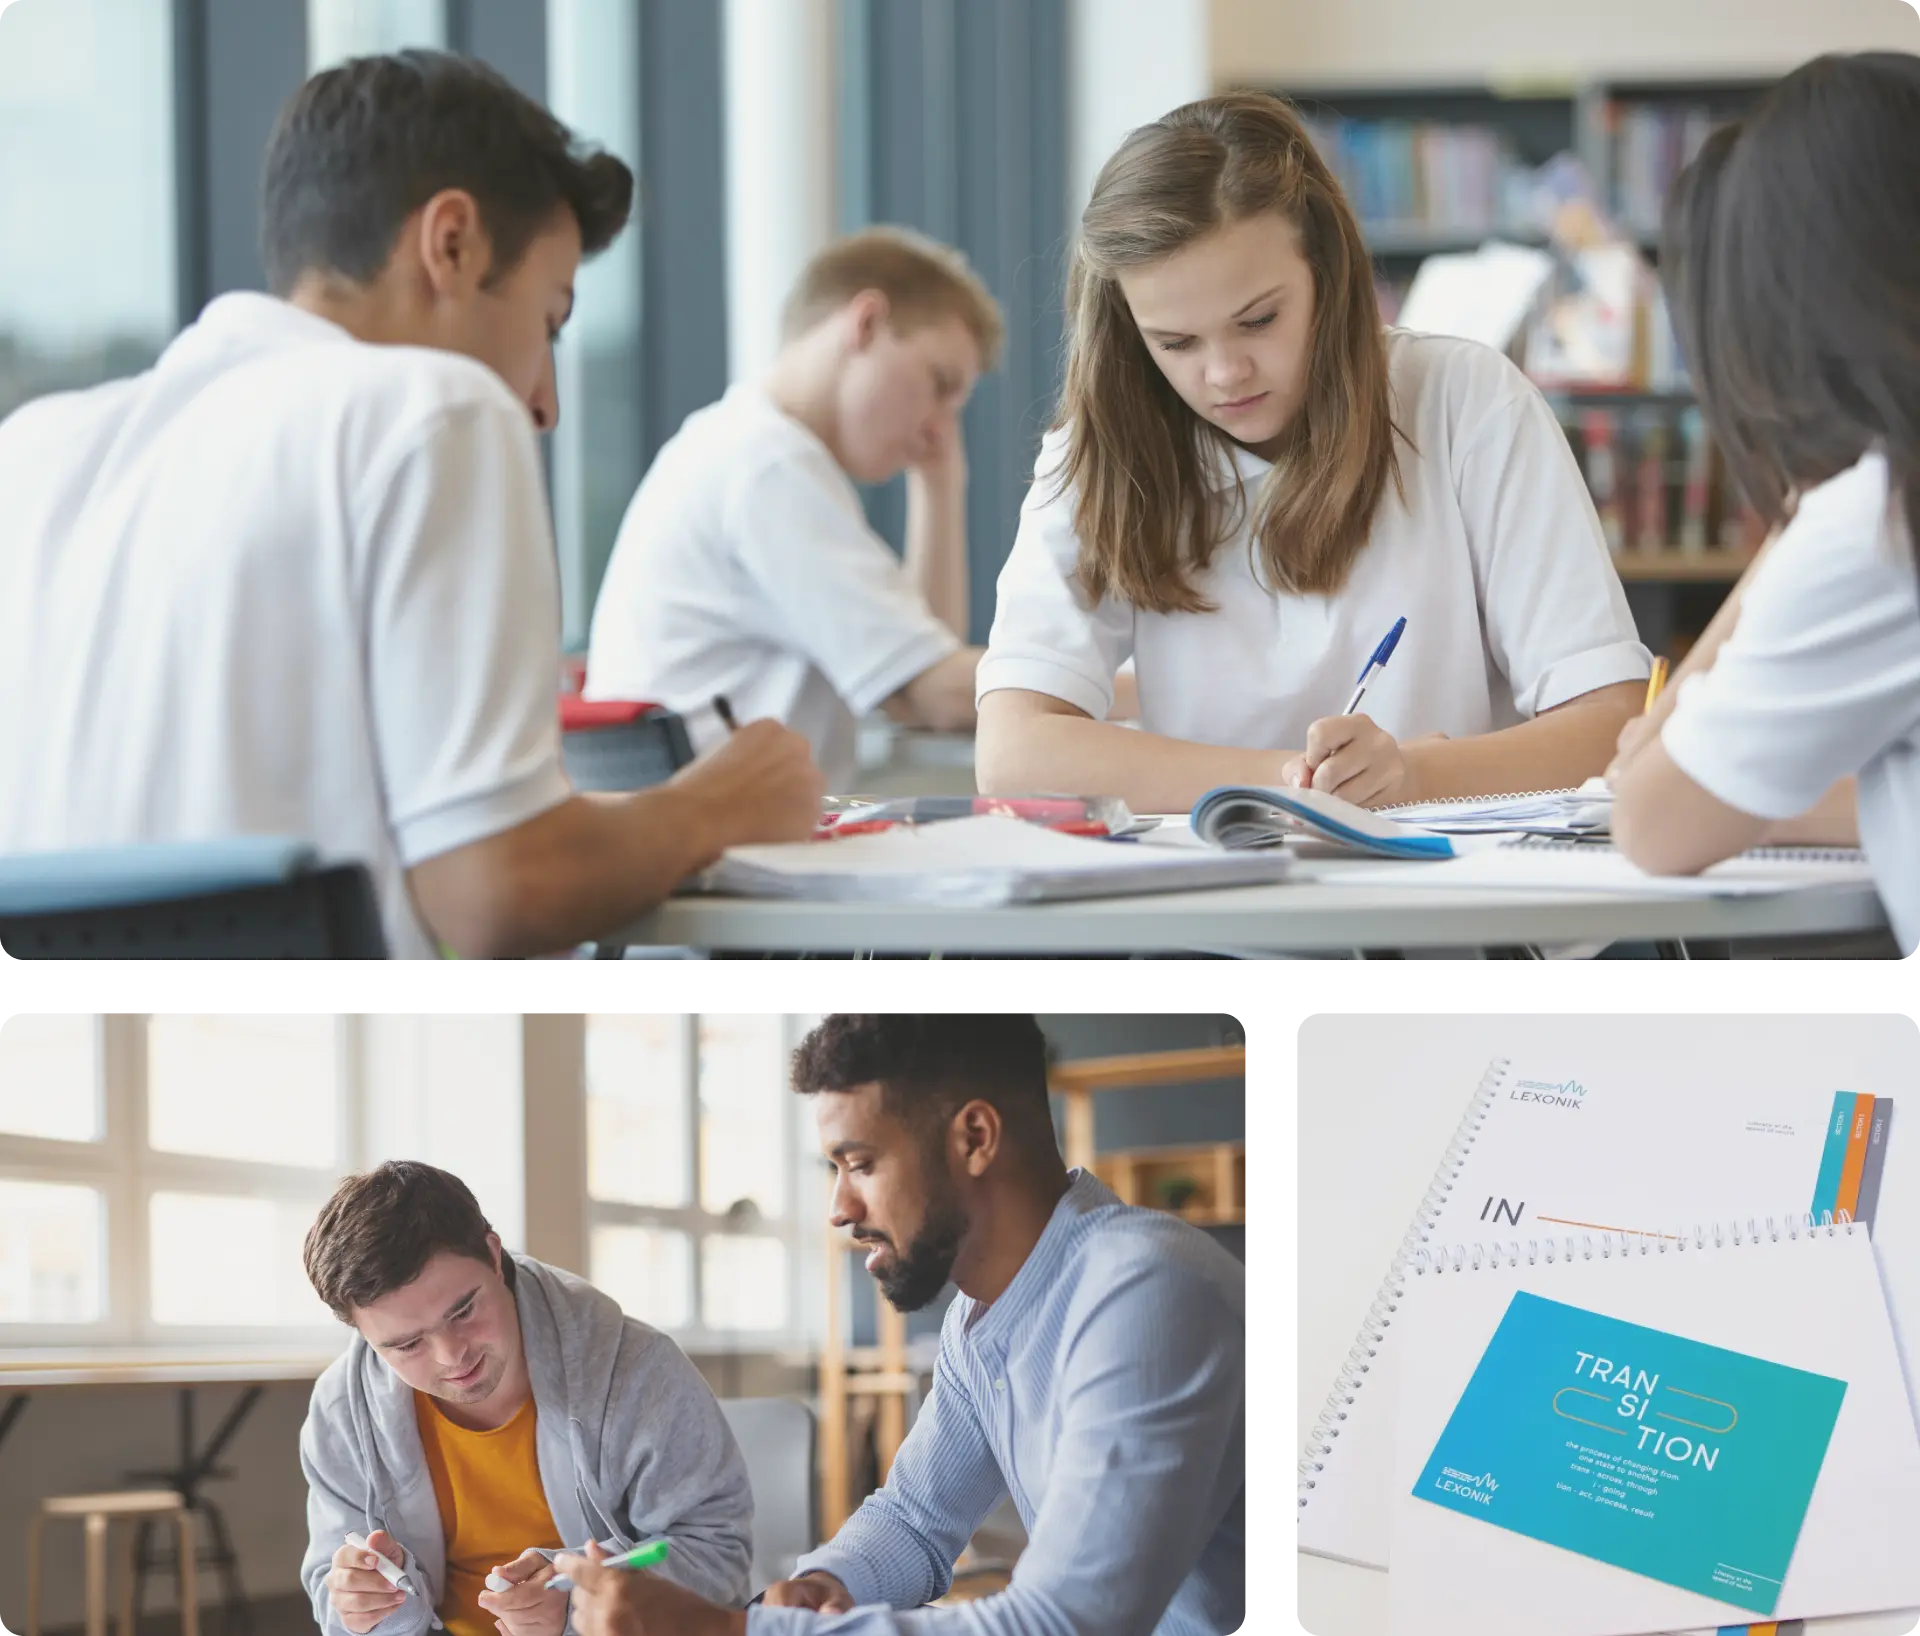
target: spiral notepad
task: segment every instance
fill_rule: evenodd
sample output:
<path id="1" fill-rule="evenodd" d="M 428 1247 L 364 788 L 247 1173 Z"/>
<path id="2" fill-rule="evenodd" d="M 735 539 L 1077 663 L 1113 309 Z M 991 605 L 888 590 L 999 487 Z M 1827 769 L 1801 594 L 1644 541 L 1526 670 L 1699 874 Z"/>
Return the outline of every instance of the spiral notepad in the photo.
<path id="1" fill-rule="evenodd" d="M 1418 1257 L 1438 1244 L 1582 1234 L 1678 1232 L 1706 1223 L 1793 1212 L 1871 1220 L 1894 1127 L 1894 1102 L 1869 1086 L 1807 1084 L 1779 1079 L 1764 1062 L 1711 1078 L 1691 1062 L 1588 1050 L 1576 1061 L 1495 1059 L 1470 1098 L 1307 1440 L 1299 1471 L 1299 1545 L 1302 1550 L 1381 1569 L 1389 1564 L 1393 1401 L 1402 1345 L 1396 1312 Z"/>
<path id="2" fill-rule="evenodd" d="M 1592 778 L 1580 787 L 1525 791 L 1496 796 L 1453 796 L 1425 802 L 1387 806 L 1380 811 L 1395 821 L 1447 833 L 1472 833 L 1514 831 L 1554 835 L 1575 834 L 1606 834 L 1610 828 L 1613 793 L 1602 778 Z"/>
<path id="3" fill-rule="evenodd" d="M 1864 855 L 1848 849 L 1788 846 L 1758 848 L 1712 865 L 1698 874 L 1657 876 L 1643 872 L 1605 840 L 1566 835 L 1522 834 L 1513 836 L 1461 838 L 1456 855 L 1409 871 L 1372 866 L 1348 871 L 1342 879 L 1351 885 L 1379 882 L 1450 888 L 1649 894 L 1677 898 L 1740 897 L 1778 893 L 1811 886 L 1872 888 L 1873 877 Z"/>
<path id="4" fill-rule="evenodd" d="M 1390 1625 L 1399 1636 L 1615 1636 L 1729 1625 L 1863 1613 L 1920 1604 L 1920 1562 L 1911 1549 L 1913 1519 L 1920 1514 L 1920 1451 L 1867 1228 L 1787 1212 L 1660 1234 L 1567 1231 L 1422 1247 L 1408 1259 L 1395 1324 L 1407 1366 L 1400 1369 L 1393 1440 Z M 1506 1390 L 1498 1419 L 1474 1411 L 1493 1383 Z"/>

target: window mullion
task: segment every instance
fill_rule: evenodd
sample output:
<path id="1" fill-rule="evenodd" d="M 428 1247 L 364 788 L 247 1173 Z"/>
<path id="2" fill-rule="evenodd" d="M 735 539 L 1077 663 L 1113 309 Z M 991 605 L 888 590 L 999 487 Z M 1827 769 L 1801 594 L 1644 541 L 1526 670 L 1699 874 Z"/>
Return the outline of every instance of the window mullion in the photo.
<path id="1" fill-rule="evenodd" d="M 110 1306 L 116 1339 L 130 1342 L 150 1336 L 150 1273 L 148 1199 L 143 1163 L 148 1133 L 147 1066 L 148 1020 L 143 1014 L 104 1018 L 103 1052 L 109 1096 L 108 1140 L 116 1160 L 116 1185 L 109 1207 Z"/>
<path id="2" fill-rule="evenodd" d="M 690 1013 L 683 1018 L 683 1090 L 687 1138 L 685 1182 L 686 1211 L 682 1212 L 691 1241 L 691 1329 L 705 1331 L 706 1300 L 702 1247 L 703 1229 L 693 1218 L 705 1219 L 700 1183 L 701 1173 L 702 1124 L 700 1098 L 700 1055 L 699 1016 Z"/>
<path id="3" fill-rule="evenodd" d="M 367 1047 L 365 1019 L 359 1016 L 336 1018 L 336 1079 L 335 1084 L 336 1176 L 366 1169 L 369 1153 L 370 1111 L 367 1105 Z"/>

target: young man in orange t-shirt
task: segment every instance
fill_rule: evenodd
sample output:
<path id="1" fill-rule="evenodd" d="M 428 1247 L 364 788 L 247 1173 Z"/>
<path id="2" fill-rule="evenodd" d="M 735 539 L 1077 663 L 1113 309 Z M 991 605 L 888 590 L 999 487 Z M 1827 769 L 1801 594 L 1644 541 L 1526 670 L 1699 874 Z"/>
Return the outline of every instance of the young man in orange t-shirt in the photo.
<path id="1" fill-rule="evenodd" d="M 455 1176 L 416 1162 L 392 1162 L 343 1182 L 308 1234 L 304 1261 L 316 1291 L 357 1335 L 317 1384 L 301 1440 L 310 1536 L 301 1577 L 325 1636 L 420 1636 L 437 1616 L 452 1636 L 562 1636 L 571 1599 L 548 1588 L 554 1550 L 595 1540 L 619 1549 L 667 1539 L 673 1544 L 663 1575 L 735 1607 L 747 1597 L 752 1501 L 743 1459 L 713 1394 L 680 1349 L 579 1278 L 504 1250 L 469 1190 Z M 412 1589 L 399 1588 L 378 1570 L 375 1552 L 403 1571 Z"/>

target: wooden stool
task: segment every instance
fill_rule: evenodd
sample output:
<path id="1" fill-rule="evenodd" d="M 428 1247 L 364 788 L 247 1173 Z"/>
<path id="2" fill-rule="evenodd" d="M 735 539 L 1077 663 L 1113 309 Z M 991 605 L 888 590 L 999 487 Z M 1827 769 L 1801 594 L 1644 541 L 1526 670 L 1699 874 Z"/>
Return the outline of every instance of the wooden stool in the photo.
<path id="1" fill-rule="evenodd" d="M 43 1537 L 47 1522 L 57 1518 L 79 1518 L 84 1524 L 86 1555 L 86 1636 L 107 1636 L 108 1576 L 108 1530 L 113 1521 L 151 1522 L 171 1516 L 178 1536 L 178 1587 L 182 1636 L 198 1636 L 197 1589 L 191 1515 L 181 1496 L 171 1491 L 132 1491 L 116 1493 L 45 1498 L 30 1524 L 27 1636 L 40 1636 Z M 120 1614 L 121 1636 L 135 1636 L 133 1552 L 134 1530 L 127 1529 L 122 1548 Z"/>

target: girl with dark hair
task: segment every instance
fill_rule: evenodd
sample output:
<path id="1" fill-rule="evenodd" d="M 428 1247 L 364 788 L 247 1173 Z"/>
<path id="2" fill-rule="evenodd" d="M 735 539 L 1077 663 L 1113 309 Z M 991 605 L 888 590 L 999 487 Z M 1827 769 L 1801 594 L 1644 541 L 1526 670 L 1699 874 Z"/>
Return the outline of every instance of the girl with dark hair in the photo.
<path id="1" fill-rule="evenodd" d="M 1657 873 L 1691 873 L 1764 840 L 1863 844 L 1903 953 L 1920 944 L 1920 584 L 1916 580 L 1916 519 L 1920 519 L 1920 55 L 1870 53 L 1818 58 L 1786 77 L 1742 123 L 1718 131 L 1681 179 L 1668 205 L 1662 273 L 1709 424 L 1746 496 L 1778 531 L 1680 671 L 1664 705 L 1626 728 L 1613 769 L 1616 842 L 1640 865 Z"/>
<path id="2" fill-rule="evenodd" d="M 1181 810 L 1215 784 L 1306 785 L 1366 804 L 1573 784 L 1600 770 L 1650 671 L 1569 444 L 1537 389 L 1498 352 L 1471 342 L 1382 328 L 1367 251 L 1348 205 L 1289 105 L 1248 93 L 1192 103 L 1131 134 L 1103 169 L 1082 218 L 1069 278 L 1066 384 L 1004 573 L 989 650 L 978 671 L 980 787 L 1119 794 L 1141 811 Z M 1357 714 L 1342 713 L 1368 655 L 1402 615 L 1406 633 Z M 1140 732 L 1110 724 L 1113 677 L 1129 657 L 1138 673 Z"/>

